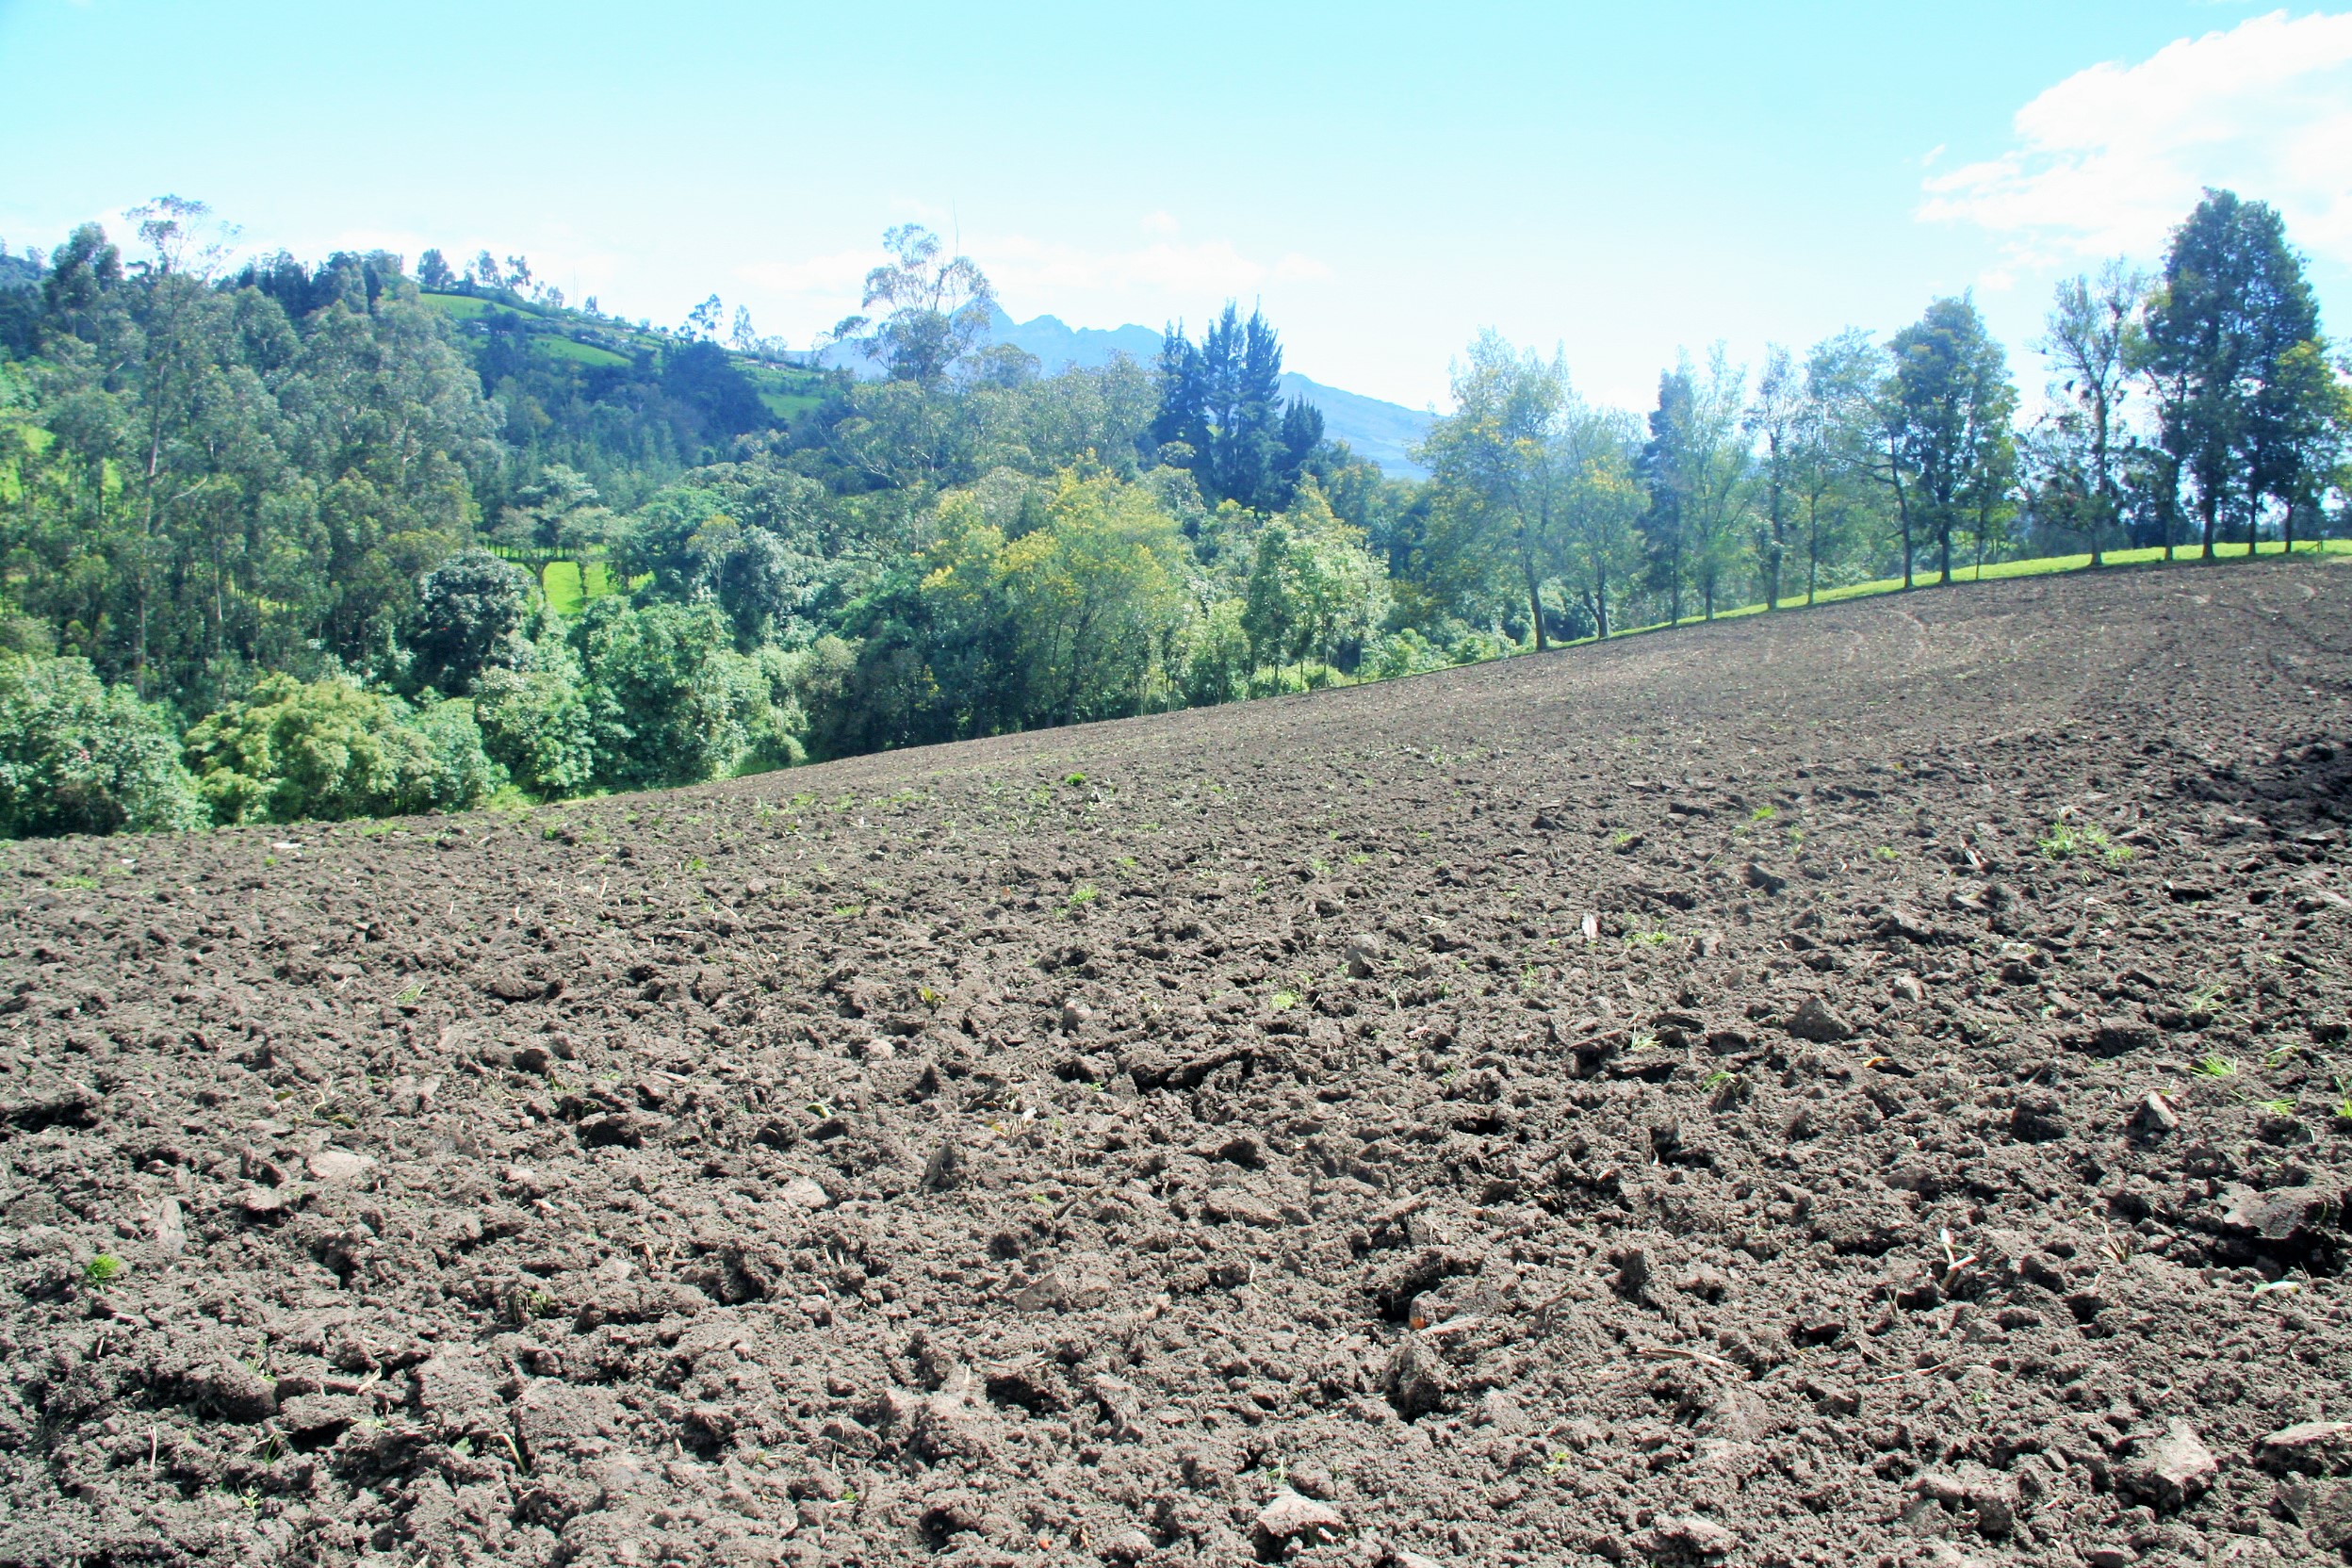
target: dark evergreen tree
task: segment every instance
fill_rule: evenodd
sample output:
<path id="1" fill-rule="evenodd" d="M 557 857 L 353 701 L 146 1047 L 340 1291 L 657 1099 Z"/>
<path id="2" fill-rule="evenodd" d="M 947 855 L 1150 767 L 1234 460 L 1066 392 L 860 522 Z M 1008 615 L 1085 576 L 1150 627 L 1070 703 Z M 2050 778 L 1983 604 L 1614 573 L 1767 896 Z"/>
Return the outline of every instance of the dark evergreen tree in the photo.
<path id="1" fill-rule="evenodd" d="M 2316 302 L 2276 210 L 2226 190 L 2211 190 L 2174 235 L 2147 322 L 2147 364 L 2154 375 L 2178 383 L 2181 396 L 2160 409 L 2162 444 L 2192 486 L 2207 559 L 2225 523 L 2242 519 L 2250 547 L 2263 499 L 2291 510 L 2318 482 L 2328 436 L 2341 419 L 2341 394 L 2326 366 Z"/>
<path id="2" fill-rule="evenodd" d="M 1164 461 L 1191 470 L 1204 498 L 1213 503 L 1229 499 L 1266 514 L 1284 508 L 1323 440 L 1322 416 L 1310 404 L 1283 400 L 1281 390 L 1282 354 L 1276 330 L 1256 310 L 1245 322 L 1231 302 L 1196 348 L 1179 323 L 1169 327 L 1160 358 L 1161 407 L 1151 433 Z"/>
<path id="3" fill-rule="evenodd" d="M 502 645 L 519 630 L 529 611 L 531 580 L 526 572 L 484 550 L 469 549 L 456 552 L 424 574 L 419 580 L 409 640 L 415 659 L 411 673 L 417 685 L 450 694 L 464 694 L 487 663 L 502 659 Z"/>
<path id="4" fill-rule="evenodd" d="M 1952 531 L 1972 514 L 1982 514 L 2005 491 L 2015 453 L 2008 435 L 2017 401 L 2001 349 L 1968 296 L 1933 300 L 1920 320 L 1897 334 L 1887 347 L 1894 367 L 1884 395 L 1893 436 L 1891 447 L 1899 482 L 1909 485 L 1906 518 L 1925 528 L 1936 542 L 1942 581 L 1951 582 Z"/>

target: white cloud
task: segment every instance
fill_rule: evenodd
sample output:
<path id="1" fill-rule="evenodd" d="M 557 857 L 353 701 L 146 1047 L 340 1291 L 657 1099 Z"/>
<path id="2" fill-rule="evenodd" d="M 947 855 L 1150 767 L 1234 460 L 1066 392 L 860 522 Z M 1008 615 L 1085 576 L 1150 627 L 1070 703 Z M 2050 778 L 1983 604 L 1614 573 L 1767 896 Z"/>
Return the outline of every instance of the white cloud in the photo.
<path id="1" fill-rule="evenodd" d="M 1142 297 L 1155 302 L 1244 295 L 1271 280 L 1297 281 L 1329 277 L 1329 268 L 1310 257 L 1291 253 L 1270 264 L 1248 256 L 1228 240 L 1182 243 L 1167 237 L 1132 249 L 1098 249 L 1006 235 L 968 247 L 1001 291 L 1054 296 L 1069 293 Z"/>
<path id="2" fill-rule="evenodd" d="M 2314 255 L 2352 264 L 2352 14 L 2292 16 L 2280 11 L 2167 46 L 2139 64 L 2103 63 L 2076 74 L 2035 96 L 2013 119 L 2018 143 L 2001 155 L 1926 179 L 1919 217 L 1935 220 L 1972 222 L 2008 237 L 2014 259 L 2030 265 L 2123 253 L 2149 256 L 2209 186 L 2225 187 L 2279 208 L 2294 241 Z"/>
<path id="3" fill-rule="evenodd" d="M 884 253 L 878 249 L 844 251 L 795 262 L 755 262 L 735 269 L 736 277 L 777 295 L 827 298 L 845 295 L 853 299 L 860 293 L 869 270 L 889 259 Z"/>

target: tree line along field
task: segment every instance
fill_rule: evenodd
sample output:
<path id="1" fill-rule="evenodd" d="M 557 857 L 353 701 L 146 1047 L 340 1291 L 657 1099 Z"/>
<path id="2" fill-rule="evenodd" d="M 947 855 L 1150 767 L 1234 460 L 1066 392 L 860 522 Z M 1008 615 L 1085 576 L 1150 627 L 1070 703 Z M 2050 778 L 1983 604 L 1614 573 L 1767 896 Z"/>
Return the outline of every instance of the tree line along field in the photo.
<path id="1" fill-rule="evenodd" d="M 2352 814 L 2352 565 L 2278 556 L 2216 570 L 2083 572 L 1862 599 L 1356 687 L 862 757 L 676 791 L 467 814 L 0 847 L 9 996 L 0 1021 L 0 1560 L 43 1563 L 2314 1563 L 2345 1551 L 2352 1457 L 2335 1396 L 2352 1364 L 2343 1270 L 2352 1161 L 2345 823 Z"/>
<path id="2" fill-rule="evenodd" d="M 918 228 L 895 229 L 838 345 L 874 374 L 817 369 L 709 298 L 675 331 L 570 305 L 517 258 L 338 254 L 315 267 L 280 253 L 230 265 L 206 209 L 173 198 L 135 210 L 132 257 L 92 224 L 46 255 L 0 255 L 0 829 L 17 835 L 347 819 L 668 787 L 830 758 L 1410 675 L 1793 600 L 2186 550 L 2202 560 L 2340 544 L 2348 400 L 2299 260 L 2271 208 L 2215 191 L 2183 220 L 2155 273 L 2115 266 L 2060 288 L 2041 348 L 2052 387 L 2029 416 L 2005 352 L 1967 299 L 1941 300 L 1885 340 L 1854 331 L 1747 370 L 1718 351 L 1666 371 L 1646 415 L 1580 397 L 1563 364 L 1481 338 L 1419 452 L 1428 481 L 1392 480 L 1327 435 L 1315 407 L 1282 395 L 1282 347 L 1270 322 L 1229 308 L 1197 335 L 1173 331 L 1157 361 L 1054 373 L 986 334 L 994 293 L 979 267 Z"/>

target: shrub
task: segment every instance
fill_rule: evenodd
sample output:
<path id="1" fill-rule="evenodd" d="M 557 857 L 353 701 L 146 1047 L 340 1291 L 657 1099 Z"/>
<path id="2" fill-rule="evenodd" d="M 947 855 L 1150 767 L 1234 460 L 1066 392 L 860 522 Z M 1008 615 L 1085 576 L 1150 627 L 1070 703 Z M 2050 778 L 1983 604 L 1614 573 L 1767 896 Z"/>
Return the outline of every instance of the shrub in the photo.
<path id="1" fill-rule="evenodd" d="M 1449 666 L 1455 662 L 1447 650 L 1431 643 L 1422 632 L 1409 626 L 1381 636 L 1367 645 L 1359 672 L 1380 678 L 1393 678 Z"/>
<path id="2" fill-rule="evenodd" d="M 1194 707 L 1226 702 L 1247 694 L 1251 668 L 1250 644 L 1243 624 L 1243 602 L 1230 598 L 1218 601 L 1203 615 L 1196 616 L 1186 629 L 1182 650 L 1184 697 Z"/>
<path id="3" fill-rule="evenodd" d="M 483 734 L 477 721 L 475 703 L 466 699 L 449 699 L 420 706 L 408 721 L 428 743 L 433 761 L 430 786 L 432 808 L 459 811 L 472 807 L 509 781 L 508 772 L 486 755 Z"/>
<path id="4" fill-rule="evenodd" d="M 469 702 L 437 702 L 416 715 L 396 700 L 333 678 L 306 685 L 280 673 L 262 678 L 247 698 L 202 721 L 187 736 L 186 757 L 217 819 L 223 823 L 285 822 L 407 814 L 470 808 L 501 780 L 501 772 L 484 755 Z"/>
<path id="5" fill-rule="evenodd" d="M 573 636 L 587 676 L 596 782 L 622 789 L 681 785 L 726 775 L 760 762 L 790 759 L 798 746 L 790 736 L 798 715 L 778 701 L 777 683 L 787 676 L 787 663 L 776 655 L 738 655 L 726 619 L 710 600 L 628 607 L 615 598 L 596 601 L 578 624 Z"/>
<path id="6" fill-rule="evenodd" d="M 595 731 L 581 661 L 558 631 L 549 630 L 533 644 L 526 668 L 485 668 L 477 683 L 475 706 L 486 753 L 524 790 L 544 797 L 569 794 L 588 785 L 596 771 Z"/>
<path id="7" fill-rule="evenodd" d="M 192 781 L 179 761 L 177 744 L 162 710 L 140 703 L 127 688 L 105 686 L 86 659 L 0 654 L 0 836 L 11 838 L 62 834 L 181 830 L 201 826 L 209 820 Z"/>

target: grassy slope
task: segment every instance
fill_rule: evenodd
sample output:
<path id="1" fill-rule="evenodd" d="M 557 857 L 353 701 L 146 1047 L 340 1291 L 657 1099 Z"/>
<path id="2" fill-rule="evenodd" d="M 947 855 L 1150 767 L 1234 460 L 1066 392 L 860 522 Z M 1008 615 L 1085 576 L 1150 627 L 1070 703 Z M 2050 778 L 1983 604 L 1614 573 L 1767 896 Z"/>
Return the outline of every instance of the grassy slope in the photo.
<path id="1" fill-rule="evenodd" d="M 2064 556 L 2033 558 L 1985 564 L 1981 573 L 1973 566 L 1954 569 L 1952 582 L 1989 581 L 2091 570 L 2091 557 L 2085 553 Z M 1886 578 L 1819 591 L 1813 602 L 1829 603 L 1903 591 L 1900 578 Z M 2164 551 L 2160 547 L 2105 551 L 2104 567 L 2131 567 L 2164 564 Z M 2352 558 L 2352 540 L 2297 541 L 2295 554 Z M 1704 615 L 1689 615 L 1674 623 L 1658 623 L 1614 631 L 1610 639 L 1668 629 L 1671 626 L 1703 624 Z M 1762 613 L 1768 608 L 1760 601 L 1716 612 L 1718 620 Z M 2245 560 L 2249 552 L 2242 543 L 2216 545 L 2216 561 Z M 1801 610 L 1808 605 L 1805 595 L 1795 594 L 1776 601 L 1778 610 Z M 2177 552 L 2173 565 L 2201 564 L 2199 556 L 2185 546 Z M 1919 588 L 1940 586 L 1940 575 L 1931 570 L 1914 574 Z M 2285 553 L 2278 541 L 2264 541 L 2258 548 L 2262 557 Z M 1588 638 L 1558 646 L 1584 645 L 1598 640 Z"/>
<path id="2" fill-rule="evenodd" d="M 462 294 L 426 293 L 421 297 L 428 306 L 457 322 L 477 321 L 495 309 L 521 319 L 535 352 L 589 366 L 625 367 L 639 353 L 661 354 L 672 340 L 620 321 L 588 318 L 576 312 Z M 823 400 L 823 374 L 798 370 L 732 355 L 772 415 L 784 420 L 818 407 Z"/>

